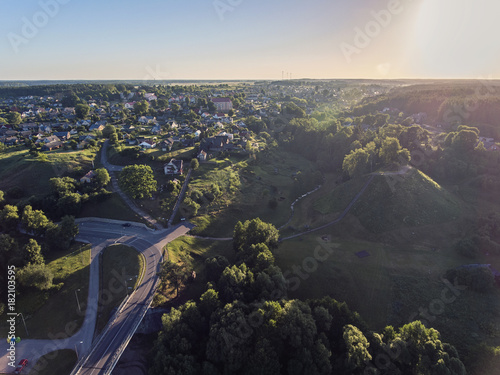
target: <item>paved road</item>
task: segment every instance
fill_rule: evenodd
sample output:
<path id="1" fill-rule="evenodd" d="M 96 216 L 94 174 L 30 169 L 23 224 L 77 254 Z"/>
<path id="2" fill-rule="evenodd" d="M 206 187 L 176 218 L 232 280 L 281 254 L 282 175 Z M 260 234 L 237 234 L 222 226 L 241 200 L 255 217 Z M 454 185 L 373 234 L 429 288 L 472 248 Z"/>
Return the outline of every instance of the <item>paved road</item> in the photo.
<path id="1" fill-rule="evenodd" d="M 168 222 L 169 227 L 172 223 L 177 213 L 184 196 L 185 193 L 187 189 L 190 178 L 192 173 L 192 169 L 190 168 L 186 176 L 185 180 L 178 197 L 171 216 Z"/>
<path id="2" fill-rule="evenodd" d="M 103 145 L 101 152 L 101 162 L 105 168 L 109 171 L 113 188 L 120 196 L 129 207 L 140 216 L 150 223 L 154 228 L 159 229 L 164 229 L 159 222 L 155 219 L 137 206 L 120 188 L 118 182 L 115 172 L 119 172 L 123 170 L 124 166 L 118 166 L 110 164 L 107 159 L 107 151 L 109 146 L 109 142 L 110 141 L 106 140 Z"/>
<path id="3" fill-rule="evenodd" d="M 140 284 L 122 307 L 114 320 L 108 325 L 100 338 L 92 346 L 92 350 L 81 365 L 80 370 L 76 373 L 92 375 L 103 374 L 114 366 L 128 343 L 147 310 L 153 298 L 155 289 L 158 282 L 157 273 L 159 264 L 162 258 L 161 250 L 165 245 L 178 237 L 183 236 L 193 227 L 188 223 L 153 233 L 144 228 L 123 228 L 121 225 L 91 222 L 84 225 L 79 236 L 82 239 L 106 236 L 108 240 L 113 240 L 134 247 L 145 256 L 145 270 L 143 278 Z"/>
<path id="4" fill-rule="evenodd" d="M 101 150 L 101 162 L 106 169 L 111 172 L 113 171 L 117 172 L 121 171 L 124 167 L 122 166 L 118 166 L 110 164 L 107 160 L 107 152 L 109 144 L 109 140 L 106 140 L 103 145 L 102 149 Z"/>
<path id="5" fill-rule="evenodd" d="M 79 331 L 69 338 L 49 340 L 29 340 L 23 339 L 16 348 L 16 361 L 28 357 L 30 369 L 40 357 L 55 350 L 62 349 L 78 350 L 81 360 L 91 353 L 83 364 L 79 374 L 102 374 L 105 368 L 111 366 L 113 360 L 119 358 L 121 345 L 125 343 L 127 338 L 138 323 L 147 309 L 152 298 L 157 280 L 156 271 L 161 258 L 161 250 L 165 245 L 178 237 L 186 234 L 193 226 L 187 222 L 172 228 L 155 231 L 138 226 L 124 227 L 118 222 L 110 223 L 96 219 L 91 221 L 80 223 L 80 233 L 76 240 L 92 243 L 89 293 L 84 322 Z M 123 243 L 133 247 L 144 254 L 146 260 L 144 278 L 127 303 L 123 305 L 121 312 L 103 335 L 99 342 L 93 342 L 94 331 L 97 313 L 97 308 L 99 289 L 99 253 L 107 246 L 114 243 Z M 12 369 L 8 365 L 7 350 L 8 346 L 5 340 L 0 340 L 0 373 L 11 373 Z"/>

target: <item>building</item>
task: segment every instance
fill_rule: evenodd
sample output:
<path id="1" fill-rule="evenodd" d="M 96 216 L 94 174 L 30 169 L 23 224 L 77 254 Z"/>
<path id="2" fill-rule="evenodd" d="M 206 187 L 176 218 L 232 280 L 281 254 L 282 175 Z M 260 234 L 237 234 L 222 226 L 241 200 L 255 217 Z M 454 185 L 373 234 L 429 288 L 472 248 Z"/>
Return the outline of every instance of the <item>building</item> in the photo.
<path id="1" fill-rule="evenodd" d="M 201 150 L 197 157 L 201 163 L 202 162 L 203 162 L 207 160 L 207 156 L 208 156 L 206 152 L 202 150 Z"/>
<path id="2" fill-rule="evenodd" d="M 233 105 L 231 99 L 229 98 L 212 98 L 211 100 L 215 105 L 218 112 L 227 112 L 232 109 L 233 109 Z"/>
<path id="3" fill-rule="evenodd" d="M 170 159 L 172 160 L 168 163 L 164 165 L 164 171 L 165 175 L 170 175 L 183 174 L 183 160 Z"/>
<path id="4" fill-rule="evenodd" d="M 95 172 L 92 170 L 91 169 L 88 173 L 81 178 L 80 177 L 80 182 L 83 183 L 90 183 L 95 176 Z"/>

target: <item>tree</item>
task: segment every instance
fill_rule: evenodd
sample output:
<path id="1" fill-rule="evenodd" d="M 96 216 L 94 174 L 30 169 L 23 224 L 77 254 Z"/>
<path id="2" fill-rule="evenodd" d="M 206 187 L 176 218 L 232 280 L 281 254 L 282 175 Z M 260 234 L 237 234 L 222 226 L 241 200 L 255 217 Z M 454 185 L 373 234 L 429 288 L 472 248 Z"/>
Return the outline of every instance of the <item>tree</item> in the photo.
<path id="1" fill-rule="evenodd" d="M 145 99 L 134 104 L 134 113 L 135 111 L 136 115 L 141 116 L 147 114 L 149 110 L 149 104 Z"/>
<path id="2" fill-rule="evenodd" d="M 37 242 L 35 239 L 29 239 L 28 243 L 24 246 L 24 251 L 26 255 L 27 259 L 27 264 L 45 264 L 45 261 L 43 256 L 41 252 L 41 247 Z"/>
<path id="3" fill-rule="evenodd" d="M 49 290 L 52 286 L 53 275 L 49 268 L 42 264 L 29 264 L 18 271 L 17 275 L 17 279 L 22 286 L 30 288 L 35 288 L 39 290 Z"/>
<path id="4" fill-rule="evenodd" d="M 457 153 L 470 153 L 475 147 L 478 141 L 478 134 L 473 130 L 466 130 L 464 129 L 455 134 L 452 139 L 452 146 Z"/>
<path id="5" fill-rule="evenodd" d="M 369 156 L 368 152 L 361 148 L 351 151 L 349 155 L 347 155 L 344 159 L 342 168 L 344 172 L 348 174 L 352 178 L 358 177 L 366 173 L 368 167 L 369 161 L 370 156 Z"/>
<path id="6" fill-rule="evenodd" d="M 175 103 L 174 102 L 171 106 L 171 109 L 173 113 L 177 115 L 181 109 L 181 106 L 179 104 Z"/>
<path id="7" fill-rule="evenodd" d="M 82 203 L 81 195 L 77 193 L 67 193 L 59 198 L 57 202 L 58 211 L 60 214 L 71 215 L 76 215 L 80 212 Z"/>
<path id="8" fill-rule="evenodd" d="M 116 132 L 115 133 L 111 133 L 109 137 L 110 144 L 114 145 L 118 143 L 118 136 Z"/>
<path id="9" fill-rule="evenodd" d="M 217 108 L 215 104 L 212 100 L 208 100 L 207 105 L 209 112 L 214 113 L 212 112 L 216 112 Z"/>
<path id="10" fill-rule="evenodd" d="M 350 370 L 352 374 L 358 373 L 361 374 L 366 365 L 367 362 L 371 361 L 372 357 L 369 352 L 368 348 L 370 345 L 368 341 L 361 331 L 356 327 L 349 324 L 344 327 L 343 337 L 347 350 L 346 367 Z"/>
<path id="11" fill-rule="evenodd" d="M 24 209 L 22 216 L 21 222 L 25 230 L 39 236 L 43 235 L 48 228 L 52 223 L 45 215 L 42 210 L 33 210 L 31 206 L 27 205 Z"/>
<path id="12" fill-rule="evenodd" d="M 3 203 L 5 198 L 4 197 L 4 193 L 1 189 L 0 192 L 0 204 Z"/>
<path id="13" fill-rule="evenodd" d="M 181 285 L 188 280 L 189 276 L 191 275 L 188 268 L 189 264 L 185 262 L 176 263 L 169 260 L 165 260 L 161 265 L 160 271 L 158 275 L 163 285 L 169 285 L 173 287 L 176 292 L 176 296 L 178 296 L 179 290 Z"/>
<path id="14" fill-rule="evenodd" d="M 196 216 L 201 205 L 197 203 L 190 198 L 185 198 L 183 202 L 182 203 L 181 210 L 184 216 L 191 217 Z"/>
<path id="15" fill-rule="evenodd" d="M 94 170 L 94 180 L 97 185 L 102 188 L 103 188 L 108 185 L 108 184 L 111 180 L 110 176 L 108 172 L 105 168 L 99 168 Z"/>
<path id="16" fill-rule="evenodd" d="M 11 112 L 8 117 L 9 124 L 13 125 L 17 125 L 21 123 L 22 119 L 20 113 L 16 112 Z"/>
<path id="17" fill-rule="evenodd" d="M 236 114 L 235 113 L 233 109 L 230 109 L 228 113 L 229 118 L 230 117 L 232 117 Z"/>
<path id="18" fill-rule="evenodd" d="M 263 222 L 261 219 L 257 218 L 256 219 L 248 220 L 243 223 L 242 222 L 238 222 L 235 227 L 233 237 L 233 246 L 236 251 L 244 251 L 252 246 L 260 243 L 264 244 L 270 249 L 274 249 L 278 247 L 279 234 L 278 230 L 272 224 Z"/>
<path id="19" fill-rule="evenodd" d="M 61 220 L 61 222 L 59 226 L 61 239 L 64 241 L 70 242 L 74 240 L 74 238 L 78 235 L 79 231 L 79 226 L 75 223 L 75 219 L 74 216 L 65 215 Z M 69 248 L 69 243 L 68 246 Z"/>
<path id="20" fill-rule="evenodd" d="M 110 139 L 110 137 L 113 135 L 111 134 L 116 134 L 116 128 L 115 126 L 111 124 L 107 124 L 102 131 L 103 138 L 104 137 Z"/>
<path id="21" fill-rule="evenodd" d="M 0 262 L 2 270 L 4 265 L 10 263 L 17 254 L 19 247 L 17 241 L 8 234 L 0 234 Z"/>
<path id="22" fill-rule="evenodd" d="M 193 158 L 190 163 L 190 168 L 194 169 L 192 170 L 197 170 L 199 166 L 199 162 L 198 159 L 194 158 Z"/>
<path id="23" fill-rule="evenodd" d="M 382 143 L 379 152 L 379 156 L 385 164 L 389 164 L 398 162 L 398 153 L 401 149 L 401 147 L 398 139 L 393 137 L 387 137 Z"/>
<path id="24" fill-rule="evenodd" d="M 132 198 L 137 199 L 149 198 L 157 189 L 157 184 L 151 167 L 146 165 L 129 165 L 123 169 L 120 175 L 120 184 L 122 187 Z"/>
<path id="25" fill-rule="evenodd" d="M 19 215 L 17 206 L 7 205 L 0 211 L 0 225 L 4 231 L 7 231 L 14 230 L 19 222 Z"/>
<path id="26" fill-rule="evenodd" d="M 81 119 L 85 119 L 88 115 L 90 111 L 90 107 L 87 105 L 82 103 L 75 105 L 75 113 L 77 118 Z"/>
<path id="27" fill-rule="evenodd" d="M 55 194 L 59 197 L 63 196 L 67 194 L 75 192 L 76 186 L 77 181 L 75 179 L 68 177 L 54 177 L 49 180 L 49 181 L 51 188 Z"/>
<path id="28" fill-rule="evenodd" d="M 80 98 L 73 92 L 71 92 L 66 95 L 65 95 L 61 101 L 61 102 L 64 107 L 75 107 L 76 105 L 80 100 Z"/>

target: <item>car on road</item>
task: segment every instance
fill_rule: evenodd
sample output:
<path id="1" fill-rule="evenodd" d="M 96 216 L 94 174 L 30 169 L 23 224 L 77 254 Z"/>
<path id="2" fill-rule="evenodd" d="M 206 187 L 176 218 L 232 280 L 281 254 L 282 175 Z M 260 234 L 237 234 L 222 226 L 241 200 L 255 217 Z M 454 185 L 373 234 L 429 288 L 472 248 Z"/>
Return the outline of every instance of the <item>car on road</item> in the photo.
<path id="1" fill-rule="evenodd" d="M 129 227 L 132 225 L 129 223 L 125 223 L 121 225 L 124 227 Z"/>
<path id="2" fill-rule="evenodd" d="M 26 359 L 21 359 L 16 368 L 14 373 L 17 374 L 21 374 L 21 371 L 27 366 L 28 362 L 28 360 Z"/>

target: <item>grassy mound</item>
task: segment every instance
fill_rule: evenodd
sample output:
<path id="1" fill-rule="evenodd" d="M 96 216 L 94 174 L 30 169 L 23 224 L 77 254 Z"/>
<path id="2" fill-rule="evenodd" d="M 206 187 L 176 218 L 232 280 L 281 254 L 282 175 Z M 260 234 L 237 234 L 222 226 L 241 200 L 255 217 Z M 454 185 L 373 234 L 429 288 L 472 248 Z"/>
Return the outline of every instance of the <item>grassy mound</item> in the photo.
<path id="1" fill-rule="evenodd" d="M 460 214 L 460 205 L 453 195 L 422 172 L 412 169 L 404 175 L 381 175 L 375 177 L 364 193 L 351 209 L 350 214 L 355 215 L 366 229 L 374 233 L 383 232 L 404 227 L 410 227 L 441 223 L 455 219 Z M 354 180 L 340 186 L 324 197 L 315 204 L 315 209 L 323 214 L 340 211 L 347 206 L 352 199 L 362 187 L 365 181 L 361 179 L 358 181 Z"/>

